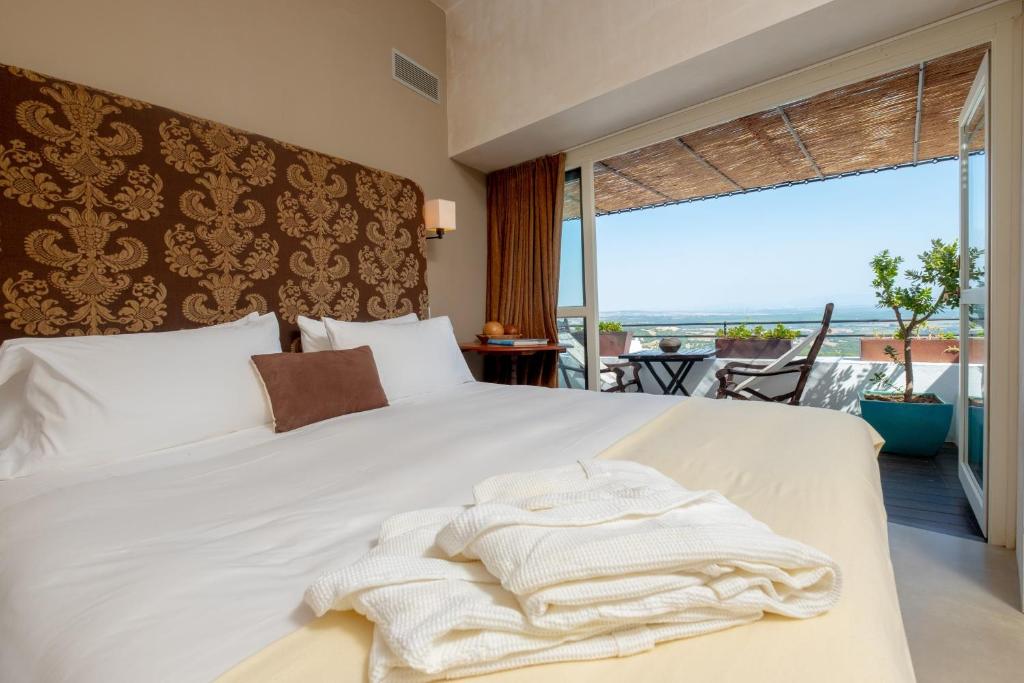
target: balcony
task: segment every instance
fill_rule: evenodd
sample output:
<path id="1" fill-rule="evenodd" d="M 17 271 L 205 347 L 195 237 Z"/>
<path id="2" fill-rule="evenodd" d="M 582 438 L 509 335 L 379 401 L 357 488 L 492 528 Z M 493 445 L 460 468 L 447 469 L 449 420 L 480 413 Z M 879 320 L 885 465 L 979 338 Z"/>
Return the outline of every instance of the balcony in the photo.
<path id="1" fill-rule="evenodd" d="M 901 380 L 901 368 L 884 354 L 883 348 L 891 343 L 897 325 L 893 319 L 839 319 L 832 320 L 829 332 L 803 394 L 802 405 L 858 413 L 858 397 L 873 386 L 878 372 L 895 383 Z M 662 339 L 672 336 L 681 340 L 681 350 L 713 349 L 720 335 L 741 326 L 749 328 L 760 325 L 766 328 L 782 324 L 804 336 L 815 333 L 821 320 L 763 319 L 752 320 L 652 321 L 627 321 L 620 324 L 629 337 L 627 350 L 656 349 Z M 958 318 L 934 317 L 924 336 L 914 341 L 915 391 L 934 393 L 945 402 L 956 403 L 958 393 L 959 355 Z M 581 319 L 563 318 L 559 320 L 560 340 L 570 348 L 560 359 L 559 385 L 570 388 L 585 388 L 585 336 Z M 717 356 L 696 363 L 683 384 L 691 396 L 714 397 L 717 390 L 716 372 L 729 361 L 759 359 Z M 648 367 L 641 366 L 640 380 L 645 393 L 664 393 Z M 972 393 L 980 389 L 983 365 L 972 362 L 968 369 L 968 385 Z M 669 362 L 664 368 L 655 363 L 654 368 L 664 382 L 677 365 Z M 784 389 L 787 378 L 765 380 L 765 390 Z M 974 335 L 970 345 L 972 359 L 979 354 L 984 338 Z M 618 354 L 610 355 L 603 347 L 601 359 L 604 364 L 618 362 Z M 947 440 L 956 442 L 955 424 Z M 605 372 L 602 380 L 614 380 Z"/>
<path id="2" fill-rule="evenodd" d="M 974 539 L 984 538 L 957 479 L 957 420 L 953 420 L 944 446 L 934 458 L 911 458 L 883 453 L 879 459 L 886 511 L 893 522 Z M 804 391 L 800 405 L 857 413 L 861 394 L 876 385 L 878 372 L 900 384 L 901 366 L 885 355 L 884 347 L 893 343 L 894 319 L 833 319 Z M 602 365 L 618 362 L 618 354 L 608 355 L 610 342 L 628 346 L 628 351 L 657 350 L 660 341 L 669 336 L 681 340 L 681 350 L 714 350 L 720 335 L 740 326 L 769 328 L 780 323 L 806 337 L 820 330 L 820 320 L 763 320 L 635 321 L 621 323 L 623 333 L 602 341 Z M 960 360 L 957 317 L 934 318 L 925 336 L 914 340 L 915 392 L 936 394 L 943 402 L 956 404 L 958 396 Z M 584 365 L 586 340 L 581 319 L 559 319 L 560 340 L 570 348 L 561 356 L 559 377 L 562 387 L 584 388 L 586 374 Z M 718 387 L 716 372 L 732 360 L 768 361 L 764 359 L 714 357 L 695 363 L 682 383 L 691 396 L 715 398 Z M 659 393 L 679 364 L 658 362 L 640 366 L 639 377 L 644 393 Z M 984 337 L 971 336 L 967 371 L 969 392 L 978 396 L 983 382 Z M 790 390 L 795 380 L 791 377 L 762 379 L 764 392 L 774 394 Z M 614 376 L 602 372 L 602 389 L 614 387 Z M 661 374 L 661 384 L 650 374 L 652 369 Z"/>

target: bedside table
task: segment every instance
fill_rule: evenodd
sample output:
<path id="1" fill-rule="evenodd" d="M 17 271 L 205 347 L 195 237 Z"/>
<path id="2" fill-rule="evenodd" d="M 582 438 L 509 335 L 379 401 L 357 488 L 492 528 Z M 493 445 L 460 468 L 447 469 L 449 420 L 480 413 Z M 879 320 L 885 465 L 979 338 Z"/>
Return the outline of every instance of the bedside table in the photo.
<path id="1" fill-rule="evenodd" d="M 522 358 L 538 353 L 562 353 L 568 350 L 566 346 L 551 343 L 542 345 L 524 346 L 503 346 L 484 344 L 477 342 L 469 342 L 458 345 L 463 352 L 476 352 L 485 358 L 493 358 L 500 362 L 508 364 L 510 378 L 508 384 L 513 385 L 518 384 L 518 367 Z"/>

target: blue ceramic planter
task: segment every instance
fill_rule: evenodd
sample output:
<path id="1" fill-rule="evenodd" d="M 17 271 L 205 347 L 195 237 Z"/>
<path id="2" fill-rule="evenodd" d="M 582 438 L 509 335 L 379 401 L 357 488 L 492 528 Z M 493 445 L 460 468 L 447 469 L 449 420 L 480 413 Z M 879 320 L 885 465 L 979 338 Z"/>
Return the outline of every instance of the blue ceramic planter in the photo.
<path id="1" fill-rule="evenodd" d="M 982 470 L 982 465 L 984 446 L 984 408 L 979 405 L 969 405 L 968 410 L 967 440 L 968 456 L 968 464 L 979 474 Z"/>
<path id="2" fill-rule="evenodd" d="M 954 405 L 946 403 L 909 403 L 870 400 L 862 396 L 860 400 L 861 416 L 885 439 L 884 452 L 921 456 L 934 456 L 942 446 L 948 433 L 954 412 Z M 871 392 L 865 396 L 884 394 L 884 392 Z"/>

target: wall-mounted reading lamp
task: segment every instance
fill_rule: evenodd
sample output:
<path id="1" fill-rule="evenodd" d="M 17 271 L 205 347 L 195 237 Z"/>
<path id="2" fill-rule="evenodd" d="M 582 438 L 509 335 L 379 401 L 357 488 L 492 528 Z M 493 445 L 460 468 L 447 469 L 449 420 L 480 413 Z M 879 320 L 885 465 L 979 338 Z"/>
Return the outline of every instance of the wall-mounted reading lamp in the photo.
<path id="1" fill-rule="evenodd" d="M 425 227 L 428 235 L 426 239 L 442 239 L 445 233 L 456 230 L 456 207 L 454 201 L 439 199 L 433 199 L 425 201 L 424 210 Z"/>

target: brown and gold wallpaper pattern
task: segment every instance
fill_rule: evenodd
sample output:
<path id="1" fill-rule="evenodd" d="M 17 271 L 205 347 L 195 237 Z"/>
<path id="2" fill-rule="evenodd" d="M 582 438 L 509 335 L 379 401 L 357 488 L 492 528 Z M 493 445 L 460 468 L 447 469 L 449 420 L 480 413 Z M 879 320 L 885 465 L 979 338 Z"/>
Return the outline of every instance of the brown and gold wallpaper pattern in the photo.
<path id="1" fill-rule="evenodd" d="M 414 312 L 425 318 L 428 304 L 421 189 L 405 178 L 125 97 L 0 64 L 0 340 L 20 336 L 107 334 L 190 328 L 231 321 L 254 311 L 278 313 L 285 347 L 295 347 L 297 315 L 354 320 L 382 319 Z"/>

